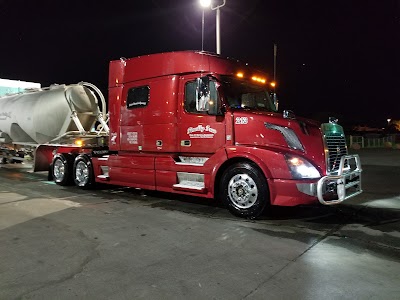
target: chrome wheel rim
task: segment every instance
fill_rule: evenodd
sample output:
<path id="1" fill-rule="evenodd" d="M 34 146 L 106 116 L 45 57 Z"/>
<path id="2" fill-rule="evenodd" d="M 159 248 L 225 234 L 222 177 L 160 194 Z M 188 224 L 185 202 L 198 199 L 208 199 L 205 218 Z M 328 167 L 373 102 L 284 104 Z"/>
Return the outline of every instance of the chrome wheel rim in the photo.
<path id="1" fill-rule="evenodd" d="M 233 204 L 237 207 L 241 209 L 245 209 L 249 208 L 255 204 L 258 196 L 258 191 L 257 186 L 253 179 L 249 175 L 245 174 L 237 174 L 229 180 L 228 188 L 228 192 L 229 198 Z"/>
<path id="2" fill-rule="evenodd" d="M 65 176 L 65 166 L 61 159 L 57 158 L 54 163 L 53 166 L 53 175 L 55 179 L 56 182 L 58 182 L 62 181 Z"/>
<path id="3" fill-rule="evenodd" d="M 87 164 L 85 162 L 81 161 L 77 163 L 75 171 L 75 175 L 76 181 L 78 186 L 84 186 L 88 183 L 89 179 L 89 168 Z"/>

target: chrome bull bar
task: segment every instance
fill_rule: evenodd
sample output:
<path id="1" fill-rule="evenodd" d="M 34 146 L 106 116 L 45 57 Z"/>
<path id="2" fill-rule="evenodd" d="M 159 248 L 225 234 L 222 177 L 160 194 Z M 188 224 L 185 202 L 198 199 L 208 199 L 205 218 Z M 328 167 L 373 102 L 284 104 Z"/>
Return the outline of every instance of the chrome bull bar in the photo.
<path id="1" fill-rule="evenodd" d="M 342 156 L 337 174 L 329 175 L 323 177 L 318 181 L 317 186 L 317 196 L 320 203 L 324 205 L 331 205 L 338 204 L 349 198 L 353 197 L 362 193 L 361 180 L 361 174 L 362 170 L 359 155 L 355 154 L 356 155 L 350 155 Z M 324 199 L 324 192 L 326 192 L 326 188 L 329 183 L 334 183 L 336 190 L 337 199 Z"/>

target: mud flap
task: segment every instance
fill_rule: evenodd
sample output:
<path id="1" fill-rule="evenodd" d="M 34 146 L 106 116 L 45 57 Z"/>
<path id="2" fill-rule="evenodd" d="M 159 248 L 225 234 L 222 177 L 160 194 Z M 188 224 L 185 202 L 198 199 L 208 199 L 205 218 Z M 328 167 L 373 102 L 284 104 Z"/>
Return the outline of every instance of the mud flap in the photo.
<path id="1" fill-rule="evenodd" d="M 53 156 L 53 152 L 56 148 L 56 146 L 43 145 L 39 145 L 36 149 L 34 153 L 34 172 L 43 171 L 49 171 L 49 168 L 52 162 Z"/>

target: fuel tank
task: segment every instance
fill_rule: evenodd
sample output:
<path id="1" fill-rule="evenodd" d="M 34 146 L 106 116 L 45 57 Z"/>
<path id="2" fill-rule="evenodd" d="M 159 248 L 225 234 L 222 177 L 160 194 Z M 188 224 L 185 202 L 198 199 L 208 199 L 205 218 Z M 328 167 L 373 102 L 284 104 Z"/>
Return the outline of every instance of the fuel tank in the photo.
<path id="1" fill-rule="evenodd" d="M 21 93 L 0 97 L 0 135 L 4 140 L 8 140 L 14 143 L 40 144 L 47 143 L 58 137 L 63 135 L 68 132 L 79 130 L 77 123 L 80 123 L 85 131 L 89 131 L 94 124 L 99 110 L 97 98 L 91 90 L 83 84 L 76 84 L 66 85 L 53 85 L 47 88 L 39 89 L 34 89 Z"/>

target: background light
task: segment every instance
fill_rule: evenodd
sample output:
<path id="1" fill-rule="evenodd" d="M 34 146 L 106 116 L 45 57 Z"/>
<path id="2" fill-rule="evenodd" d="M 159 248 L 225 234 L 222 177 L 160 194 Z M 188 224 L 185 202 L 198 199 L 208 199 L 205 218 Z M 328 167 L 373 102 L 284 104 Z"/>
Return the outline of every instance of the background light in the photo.
<path id="1" fill-rule="evenodd" d="M 211 0 L 200 0 L 200 5 L 203 7 L 209 7 L 211 4 Z"/>

